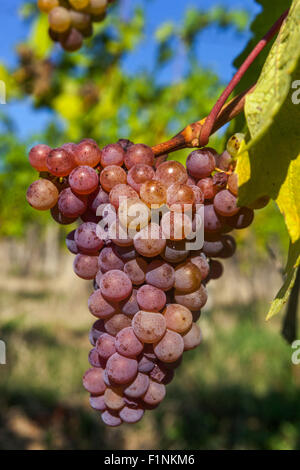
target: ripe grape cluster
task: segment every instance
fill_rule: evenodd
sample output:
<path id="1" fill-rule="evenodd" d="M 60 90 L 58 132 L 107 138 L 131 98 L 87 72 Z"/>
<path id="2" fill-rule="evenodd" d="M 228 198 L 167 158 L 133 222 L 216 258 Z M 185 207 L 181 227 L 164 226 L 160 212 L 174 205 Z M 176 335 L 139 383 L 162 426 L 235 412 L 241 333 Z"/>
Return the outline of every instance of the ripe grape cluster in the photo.
<path id="1" fill-rule="evenodd" d="M 66 236 L 68 250 L 75 255 L 74 271 L 81 278 L 94 281 L 94 291 L 89 298 L 88 307 L 92 315 L 97 318 L 90 331 L 91 350 L 89 354 L 90 369 L 83 376 L 83 385 L 90 394 L 90 405 L 100 413 L 103 421 L 110 426 L 138 422 L 146 410 L 156 408 L 165 397 L 167 384 L 172 380 L 184 352 L 195 348 L 201 343 L 201 331 L 197 323 L 207 299 L 206 285 L 210 280 L 220 278 L 224 268 L 218 259 L 228 258 L 234 254 L 236 246 L 230 231 L 247 227 L 251 224 L 254 215 L 253 208 L 237 207 L 238 187 L 233 158 L 241 136 L 235 136 L 229 141 L 228 150 L 220 155 L 210 147 L 192 151 L 187 160 L 187 170 L 180 162 L 156 159 L 151 148 L 143 144 L 136 144 L 124 139 L 100 149 L 93 139 L 85 139 L 78 144 L 68 143 L 55 150 L 45 145 L 37 145 L 30 151 L 29 160 L 32 166 L 40 172 L 40 178 L 29 187 L 26 197 L 30 205 L 39 210 L 50 210 L 54 219 L 61 224 L 69 224 L 80 218 L 80 225 Z M 196 250 L 187 250 L 186 239 L 194 232 L 199 220 L 204 230 L 204 246 Z M 191 207 L 191 217 L 183 210 L 186 205 Z M 152 220 L 152 212 L 159 212 L 156 221 Z M 268 201 L 259 201 L 257 205 L 263 206 Z M 168 207 L 166 212 L 160 213 L 161 207 Z"/>
<path id="2" fill-rule="evenodd" d="M 40 11 L 49 14 L 49 34 L 52 40 L 60 43 L 63 48 L 67 51 L 72 52 L 81 48 L 84 39 L 92 36 L 93 32 L 93 23 L 101 22 L 105 19 L 107 6 L 115 0 L 38 0 L 38 7 Z"/>

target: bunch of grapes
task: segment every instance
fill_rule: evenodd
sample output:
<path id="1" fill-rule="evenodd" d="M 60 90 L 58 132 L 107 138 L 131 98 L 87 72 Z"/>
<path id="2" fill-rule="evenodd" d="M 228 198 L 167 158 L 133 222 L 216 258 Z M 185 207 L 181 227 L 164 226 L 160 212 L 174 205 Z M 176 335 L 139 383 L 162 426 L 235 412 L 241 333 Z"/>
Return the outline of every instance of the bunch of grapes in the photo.
<path id="1" fill-rule="evenodd" d="M 228 150 L 221 155 L 209 147 L 193 151 L 187 159 L 187 169 L 179 162 L 156 159 L 151 148 L 143 144 L 136 144 L 124 139 L 100 149 L 93 139 L 85 139 L 78 144 L 68 143 L 57 149 L 52 149 L 45 145 L 38 145 L 30 151 L 29 160 L 32 166 L 40 172 L 40 178 L 29 187 L 27 197 L 29 204 L 39 210 L 50 210 L 54 219 L 61 224 L 71 224 L 80 217 L 80 225 L 66 236 L 68 250 L 75 255 L 74 271 L 80 278 L 93 281 L 94 290 L 88 301 L 89 310 L 97 319 L 90 331 L 91 350 L 89 354 L 90 369 L 83 376 L 83 385 L 90 394 L 90 405 L 100 413 L 103 421 L 110 426 L 138 422 L 146 410 L 156 408 L 165 397 L 167 384 L 172 380 L 184 352 L 195 348 L 201 343 L 201 331 L 197 323 L 207 299 L 206 285 L 210 280 L 219 278 L 224 270 L 218 259 L 228 258 L 234 254 L 236 246 L 234 239 L 228 232 L 250 226 L 254 216 L 253 208 L 237 207 L 238 185 L 234 158 L 242 136 L 236 135 L 229 141 Z M 186 240 L 194 240 L 199 227 L 204 227 L 204 245 L 196 250 L 187 248 Z M 255 205 L 262 207 L 268 201 L 262 200 Z M 186 205 L 191 209 L 187 214 Z"/>
<path id="2" fill-rule="evenodd" d="M 38 8 L 43 12 L 49 14 L 49 34 L 52 40 L 60 43 L 65 50 L 71 52 L 78 50 L 82 47 L 84 39 L 92 36 L 93 32 L 93 23 L 100 22 L 105 19 L 108 4 L 115 0 L 38 0 Z"/>

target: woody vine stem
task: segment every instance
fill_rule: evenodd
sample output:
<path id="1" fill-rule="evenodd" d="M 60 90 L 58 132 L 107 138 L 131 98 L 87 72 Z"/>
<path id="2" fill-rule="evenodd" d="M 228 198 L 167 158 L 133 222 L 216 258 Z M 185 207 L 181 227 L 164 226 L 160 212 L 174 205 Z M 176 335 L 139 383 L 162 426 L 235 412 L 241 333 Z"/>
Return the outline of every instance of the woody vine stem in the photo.
<path id="1" fill-rule="evenodd" d="M 207 145 L 210 136 L 224 125 L 230 121 L 243 111 L 247 95 L 254 91 L 256 84 L 233 99 L 229 103 L 225 104 L 230 95 L 234 90 L 246 72 L 257 57 L 265 47 L 273 38 L 280 29 L 282 25 L 289 13 L 289 9 L 284 12 L 267 33 L 259 42 L 246 59 L 234 76 L 216 103 L 208 116 L 197 122 L 190 124 L 178 134 L 168 141 L 157 145 L 152 148 L 157 157 L 165 154 L 185 148 L 200 147 Z"/>

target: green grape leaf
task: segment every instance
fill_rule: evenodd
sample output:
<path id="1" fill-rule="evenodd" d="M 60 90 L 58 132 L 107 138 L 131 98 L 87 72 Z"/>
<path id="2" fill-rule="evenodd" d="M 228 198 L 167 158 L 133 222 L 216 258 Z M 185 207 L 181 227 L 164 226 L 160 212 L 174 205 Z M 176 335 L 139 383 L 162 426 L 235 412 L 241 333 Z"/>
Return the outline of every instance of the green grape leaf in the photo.
<path id="1" fill-rule="evenodd" d="M 300 264 L 300 240 L 296 243 L 290 245 L 287 265 L 285 270 L 286 276 L 285 282 L 272 303 L 269 311 L 267 316 L 267 320 L 269 320 L 277 314 L 283 308 L 286 303 L 288 299 L 295 282 L 297 270 Z"/>
<path id="2" fill-rule="evenodd" d="M 252 34 L 251 38 L 242 53 L 234 60 L 234 66 L 238 69 L 256 45 L 285 10 L 290 6 L 292 0 L 255 0 L 261 10 L 255 18 L 254 18 L 250 28 Z M 256 59 L 242 79 L 236 88 L 234 93 L 236 96 L 252 86 L 258 79 L 263 66 L 270 51 L 272 42 L 265 47 L 265 48 Z M 244 128 L 245 122 L 244 114 L 241 114 L 229 125 L 228 136 L 240 131 Z"/>
<path id="3" fill-rule="evenodd" d="M 246 100 L 245 113 L 250 134 L 246 149 L 242 150 L 238 160 L 237 170 L 239 177 L 240 190 L 239 205 L 248 205 L 260 197 L 268 196 L 275 200 L 284 216 L 292 243 L 296 242 L 300 237 L 300 209 L 298 188 L 300 173 L 300 136 L 299 132 L 300 112 L 300 107 L 293 84 L 300 75 L 300 0 L 294 0 L 290 13 L 275 42 L 268 57 L 255 90 Z"/>

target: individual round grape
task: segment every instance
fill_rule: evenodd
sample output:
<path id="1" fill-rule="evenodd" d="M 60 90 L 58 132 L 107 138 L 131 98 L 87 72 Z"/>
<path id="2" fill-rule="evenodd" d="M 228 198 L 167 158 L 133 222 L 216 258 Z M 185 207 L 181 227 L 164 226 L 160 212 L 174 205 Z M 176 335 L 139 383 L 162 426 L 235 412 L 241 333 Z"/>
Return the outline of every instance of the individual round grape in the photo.
<path id="1" fill-rule="evenodd" d="M 222 276 L 223 272 L 223 265 L 217 260 L 211 260 L 210 262 L 210 266 L 209 279 L 214 279 L 214 280 L 218 279 Z"/>
<path id="2" fill-rule="evenodd" d="M 175 304 L 169 304 L 166 308 L 163 313 L 165 317 L 167 329 L 174 331 L 178 333 L 183 334 L 187 332 L 191 326 L 193 321 L 193 317 L 191 311 L 183 305 Z"/>
<path id="3" fill-rule="evenodd" d="M 69 12 L 66 8 L 59 6 L 57 6 L 52 9 L 49 13 L 49 20 L 50 28 L 54 31 L 60 33 L 62 33 L 68 30 L 71 24 L 71 17 Z"/>
<path id="4" fill-rule="evenodd" d="M 94 254 L 100 251 L 104 244 L 103 240 L 98 236 L 97 224 L 91 222 L 87 222 L 82 224 L 76 229 L 74 238 L 77 246 L 80 252 L 87 254 Z"/>
<path id="5" fill-rule="evenodd" d="M 113 384 L 120 385 L 127 384 L 133 381 L 137 374 L 137 368 L 138 364 L 136 360 L 131 358 L 125 357 L 119 354 L 120 353 L 115 353 L 108 359 L 106 367 L 107 373 L 109 379 Z"/>
<path id="6" fill-rule="evenodd" d="M 111 246 L 107 246 L 102 249 L 100 254 L 99 257 L 99 267 L 102 271 L 103 273 L 107 272 L 111 270 L 120 270 L 122 271 L 124 267 L 124 263 L 121 258 L 118 257 L 115 251 Z"/>
<path id="7" fill-rule="evenodd" d="M 116 388 L 108 388 L 105 390 L 104 397 L 104 401 L 107 407 L 111 410 L 117 411 L 122 409 L 125 405 L 125 403 L 122 396 L 122 391 Z"/>
<path id="8" fill-rule="evenodd" d="M 127 149 L 133 145 L 134 145 L 133 142 L 132 142 L 128 139 L 121 139 L 123 138 L 119 139 L 117 143 L 126 151 Z"/>
<path id="9" fill-rule="evenodd" d="M 154 166 L 154 158 L 155 160 L 154 154 L 151 148 L 146 145 L 142 144 L 137 144 L 130 146 L 127 150 L 124 161 L 126 167 L 129 171 L 135 164 L 145 164 L 150 166 Z"/>
<path id="10" fill-rule="evenodd" d="M 236 197 L 227 190 L 222 190 L 215 196 L 214 201 L 214 207 L 216 212 L 220 215 L 224 217 L 230 217 L 235 215 L 239 212 L 240 208 L 237 205 L 237 201 Z"/>
<path id="11" fill-rule="evenodd" d="M 88 303 L 88 307 L 91 313 L 95 316 L 101 319 L 105 319 L 110 318 L 110 317 L 118 312 L 118 305 L 115 303 L 106 301 L 102 295 L 100 289 L 98 289 L 94 292 L 93 292 L 89 298 Z"/>
<path id="12" fill-rule="evenodd" d="M 211 177 L 207 177 L 207 178 L 200 179 L 197 184 L 198 187 L 200 188 L 204 195 L 204 199 L 206 200 L 210 200 L 214 198 L 217 192 L 215 186 L 214 188 L 213 180 Z"/>
<path id="13" fill-rule="evenodd" d="M 186 210 L 191 210 L 192 205 L 194 204 L 195 200 L 194 192 L 192 188 L 185 184 L 175 183 L 169 187 L 167 193 L 167 204 L 170 210 L 172 210 L 180 212 L 184 210 L 186 205 Z"/>
<path id="14" fill-rule="evenodd" d="M 89 336 L 90 341 L 93 347 L 94 346 L 95 348 L 96 344 L 96 343 L 99 337 L 105 333 L 104 323 L 103 320 L 97 320 L 93 325 L 90 331 Z"/>
<path id="15" fill-rule="evenodd" d="M 107 0 L 89 0 L 89 5 L 88 9 L 91 14 L 94 15 L 98 15 L 104 13 L 106 9 L 107 5 Z"/>
<path id="16" fill-rule="evenodd" d="M 150 383 L 147 391 L 143 398 L 143 401 L 147 404 L 151 406 L 153 406 L 157 405 L 162 402 L 165 397 L 166 393 L 166 389 L 164 385 L 150 380 Z"/>
<path id="17" fill-rule="evenodd" d="M 199 327 L 196 323 L 193 323 L 191 329 L 182 337 L 184 344 L 184 351 L 188 351 L 194 349 L 198 346 L 199 346 L 202 340 L 202 336 L 201 331 Z"/>
<path id="18" fill-rule="evenodd" d="M 146 258 L 150 257 L 154 257 L 160 254 L 164 249 L 166 245 L 166 240 L 163 238 L 161 228 L 156 223 L 151 223 L 134 236 L 134 246 L 137 252 L 141 255 L 146 257 Z"/>
<path id="19" fill-rule="evenodd" d="M 132 321 L 132 326 L 135 334 L 142 342 L 147 343 L 152 343 L 156 342 L 160 340 L 164 334 L 166 330 L 166 322 L 164 316 L 158 313 L 142 311 L 139 311 L 134 317 Z"/>
<path id="20" fill-rule="evenodd" d="M 49 154 L 52 150 L 48 145 L 40 144 L 35 146 L 30 150 L 29 157 L 29 164 L 39 172 L 48 171 L 47 162 L 47 158 Z"/>
<path id="21" fill-rule="evenodd" d="M 98 257 L 96 256 L 92 256 L 81 254 L 77 254 L 74 260 L 73 267 L 75 274 L 79 277 L 86 280 L 90 280 L 94 279 L 97 273 L 98 269 Z"/>
<path id="22" fill-rule="evenodd" d="M 131 296 L 127 299 L 124 300 L 120 305 L 122 313 L 131 317 L 136 314 L 139 310 L 139 307 L 137 301 L 137 290 L 133 289 Z"/>
<path id="23" fill-rule="evenodd" d="M 190 175 L 198 179 L 208 177 L 214 171 L 215 167 L 215 161 L 214 154 L 210 150 L 203 148 L 204 149 L 195 150 L 188 156 L 186 164 L 188 172 Z"/>
<path id="24" fill-rule="evenodd" d="M 105 362 L 101 359 L 95 347 L 89 353 L 88 359 L 90 364 L 92 367 L 103 368 L 104 365 L 105 367 Z"/>
<path id="25" fill-rule="evenodd" d="M 226 189 L 227 184 L 228 180 L 228 176 L 226 172 L 217 172 L 213 175 L 212 179 L 214 187 L 216 191 L 217 192 L 221 190 Z"/>
<path id="26" fill-rule="evenodd" d="M 70 9 L 71 20 L 72 26 L 78 30 L 80 31 L 84 30 L 83 31 L 91 25 L 91 16 L 88 14 L 84 12 L 78 11 L 72 9 L 71 11 Z"/>
<path id="27" fill-rule="evenodd" d="M 175 291 L 175 302 L 186 307 L 193 312 L 199 310 L 206 304 L 207 300 L 207 292 L 204 286 L 202 284 L 199 289 L 191 293 L 187 294 L 182 294 L 178 292 Z"/>
<path id="28" fill-rule="evenodd" d="M 167 291 L 173 288 L 175 280 L 175 272 L 173 267 L 167 263 L 161 260 L 154 260 L 147 266 L 146 279 L 147 283 L 164 291 Z"/>
<path id="29" fill-rule="evenodd" d="M 93 141 L 85 139 L 78 144 L 76 148 L 75 163 L 79 166 L 86 166 L 95 167 L 99 164 L 101 157 L 101 151 L 96 143 Z"/>
<path id="30" fill-rule="evenodd" d="M 117 219 L 111 223 L 108 229 L 108 237 L 114 244 L 115 245 L 121 247 L 131 247 L 133 244 L 133 239 L 131 235 L 130 231 L 123 227 L 120 222 L 119 219 Z"/>
<path id="31" fill-rule="evenodd" d="M 155 362 L 144 355 L 143 355 L 139 358 L 138 367 L 138 371 L 142 373 L 146 374 L 150 373 L 153 369 L 155 365 Z"/>
<path id="32" fill-rule="evenodd" d="M 74 169 L 71 173 L 69 177 L 69 183 L 71 188 L 76 194 L 83 195 L 87 195 L 93 193 L 97 189 L 99 182 L 99 176 L 97 172 L 92 168 L 88 166 L 79 166 Z"/>
<path id="33" fill-rule="evenodd" d="M 127 406 L 125 406 L 120 412 L 120 418 L 124 421 L 122 422 L 131 424 L 136 423 L 141 420 L 144 414 L 144 409 L 140 408 L 136 408 L 134 409 Z"/>
<path id="34" fill-rule="evenodd" d="M 156 171 L 155 179 L 161 182 L 167 188 L 173 184 L 177 183 L 179 184 L 183 184 L 187 183 L 188 179 L 188 175 L 186 170 L 184 166 L 180 162 L 176 161 L 167 161 L 160 164 Z"/>
<path id="35" fill-rule="evenodd" d="M 199 254 L 201 255 L 192 256 L 190 259 L 191 262 L 197 266 L 201 273 L 202 280 L 206 279 L 209 273 L 209 264 L 204 254 Z"/>
<path id="36" fill-rule="evenodd" d="M 106 272 L 102 277 L 100 281 L 100 287 L 102 294 L 107 300 L 116 301 L 120 301 L 125 299 L 131 294 L 132 288 L 132 284 L 128 276 L 123 272 L 119 270 L 113 269 L 113 270 Z"/>
<path id="37" fill-rule="evenodd" d="M 144 285 L 138 289 L 137 296 L 137 301 L 139 305 L 141 310 L 153 312 L 158 312 L 163 309 L 166 303 L 166 294 L 160 289 L 151 285 Z"/>
<path id="38" fill-rule="evenodd" d="M 135 358 L 143 351 L 143 345 L 137 337 L 134 332 L 133 327 L 127 327 L 118 332 L 116 339 L 116 351 L 123 356 Z"/>
<path id="39" fill-rule="evenodd" d="M 170 383 L 174 376 L 174 371 L 171 369 L 166 367 L 167 363 L 164 363 L 160 361 L 157 362 L 154 367 L 151 371 L 149 375 L 152 380 L 158 383 L 162 383 L 162 384 L 166 385 Z M 168 365 L 173 364 L 174 364 L 174 362 L 172 363 L 168 363 Z"/>
<path id="40" fill-rule="evenodd" d="M 151 208 L 152 206 L 159 207 L 165 204 L 167 200 L 167 192 L 166 188 L 163 184 L 158 181 L 154 180 L 150 180 L 142 184 L 140 190 L 140 196 L 143 202 Z"/>
<path id="41" fill-rule="evenodd" d="M 69 2 L 74 9 L 77 10 L 81 10 L 85 8 L 89 5 L 90 1 L 91 0 L 69 0 Z"/>
<path id="42" fill-rule="evenodd" d="M 218 163 L 218 168 L 224 171 L 228 171 L 230 166 L 232 163 L 232 156 L 226 151 L 225 151 L 219 156 Z"/>
<path id="43" fill-rule="evenodd" d="M 219 255 L 220 258 L 229 258 L 233 256 L 236 250 L 236 244 L 235 240 L 232 236 L 228 235 L 224 235 L 222 238 L 223 247 L 222 250 Z"/>
<path id="44" fill-rule="evenodd" d="M 75 166 L 72 154 L 61 148 L 51 150 L 46 159 L 46 164 L 49 172 L 54 175 L 60 177 L 69 175 Z"/>
<path id="45" fill-rule="evenodd" d="M 139 257 L 138 258 L 128 261 L 124 266 L 124 271 L 130 279 L 133 285 L 140 285 L 144 283 L 146 275 L 147 266 L 148 266 L 146 261 L 143 258 Z"/>
<path id="46" fill-rule="evenodd" d="M 105 392 L 106 386 L 103 380 L 103 369 L 99 368 L 92 368 L 88 370 L 87 370 L 83 377 L 83 385 L 86 390 L 90 393 L 94 395 L 101 395 Z"/>
<path id="47" fill-rule="evenodd" d="M 179 242 L 168 240 L 165 248 L 164 252 L 161 253 L 161 257 L 166 261 L 169 263 L 176 264 L 180 263 L 185 260 L 188 256 L 190 252 L 186 250 L 184 244 L 179 244 Z"/>
<path id="48" fill-rule="evenodd" d="M 107 408 L 104 401 L 104 395 L 99 395 L 101 396 L 90 396 L 90 405 L 94 410 L 101 411 L 105 411 Z"/>
<path id="49" fill-rule="evenodd" d="M 58 201 L 58 208 L 61 213 L 66 217 L 71 218 L 76 217 L 76 218 L 85 212 L 87 208 L 87 202 L 85 198 L 79 196 L 72 192 L 71 188 L 65 188 L 60 194 Z"/>
<path id="50" fill-rule="evenodd" d="M 186 294 L 193 292 L 199 288 L 201 284 L 202 277 L 200 271 L 196 265 L 190 262 L 185 263 L 180 265 L 176 267 L 175 272 L 175 281 L 174 286 L 177 291 Z"/>
<path id="51" fill-rule="evenodd" d="M 204 241 L 203 248 L 203 253 L 208 257 L 219 257 L 222 252 L 224 245 L 221 237 L 220 239 L 219 239 L 212 241 Z"/>
<path id="52" fill-rule="evenodd" d="M 74 239 L 75 230 L 72 230 L 66 237 L 66 245 L 70 252 L 75 255 L 79 253 L 79 252 L 78 248 Z"/>
<path id="53" fill-rule="evenodd" d="M 104 191 L 102 187 L 98 187 L 94 192 L 89 195 L 88 200 L 88 207 L 95 213 L 97 213 L 98 208 L 103 205 L 109 203 L 109 195 L 108 193 Z"/>
<path id="54" fill-rule="evenodd" d="M 245 138 L 245 134 L 241 133 L 235 133 L 228 141 L 227 146 L 227 150 L 229 154 L 233 157 L 235 157 L 237 156 L 240 149 L 242 143 Z"/>
<path id="55" fill-rule="evenodd" d="M 246 207 L 242 207 L 236 215 L 230 218 L 228 218 L 228 222 L 227 222 L 232 228 L 239 229 L 243 229 L 249 227 L 252 223 L 254 219 L 254 212 L 253 210 Z"/>
<path id="56" fill-rule="evenodd" d="M 169 363 L 176 361 L 183 354 L 184 348 L 184 343 L 181 335 L 171 330 L 167 330 L 165 334 L 161 340 L 157 343 L 156 343 L 154 347 L 154 351 L 159 360 L 164 362 Z"/>
<path id="57" fill-rule="evenodd" d="M 60 42 L 61 46 L 67 51 L 70 52 L 74 52 L 78 50 L 82 47 L 83 43 L 83 37 L 82 33 L 75 28 L 74 27 L 61 35 Z"/>
<path id="58" fill-rule="evenodd" d="M 221 232 L 222 228 L 224 227 L 224 223 L 218 213 L 217 213 L 213 204 L 209 204 L 204 206 L 204 229 L 205 233 L 216 233 Z"/>
<path id="59" fill-rule="evenodd" d="M 122 419 L 117 415 L 110 411 L 106 410 L 101 414 L 101 418 L 102 420 L 107 426 L 114 427 L 120 426 L 122 423 Z"/>
<path id="60" fill-rule="evenodd" d="M 155 176 L 155 172 L 153 168 L 151 166 L 144 164 L 137 164 L 133 166 L 132 166 L 127 175 L 127 184 L 131 186 L 135 191 L 139 193 L 141 188 L 142 184 L 148 181 L 153 180 Z"/>
<path id="61" fill-rule="evenodd" d="M 194 195 L 194 205 L 197 205 L 204 204 L 204 200 L 205 200 L 203 192 L 199 187 L 195 185 L 192 185 L 190 186 L 193 191 Z"/>
<path id="62" fill-rule="evenodd" d="M 162 217 L 161 221 L 161 225 L 162 233 L 165 238 L 169 240 L 183 240 L 191 234 L 192 230 L 192 221 L 190 217 L 185 213 L 170 211 L 165 213 Z"/>
<path id="63" fill-rule="evenodd" d="M 118 144 L 109 144 L 102 149 L 102 153 L 100 163 L 103 168 L 112 165 L 122 166 L 122 165 L 124 161 L 125 153 L 122 147 Z"/>
<path id="64" fill-rule="evenodd" d="M 111 203 L 114 207 L 118 208 L 120 203 L 126 198 L 130 200 L 139 200 L 139 197 L 136 191 L 130 186 L 126 184 L 116 184 L 110 192 L 109 198 Z M 102 171 L 105 171 L 108 167 L 107 168 Z M 125 176 L 126 178 L 126 174 L 125 172 Z M 116 167 L 119 168 L 121 167 Z"/>
<path id="65" fill-rule="evenodd" d="M 59 0 L 38 0 L 38 6 L 39 10 L 45 13 L 49 13 L 52 9 L 59 6 Z"/>
<path id="66" fill-rule="evenodd" d="M 133 382 L 126 388 L 124 389 L 124 393 L 127 397 L 132 398 L 138 398 L 144 395 L 146 392 L 149 386 L 150 381 L 148 375 L 139 372 L 137 376 Z"/>
<path id="67" fill-rule="evenodd" d="M 235 196 L 237 197 L 238 195 L 238 176 L 236 173 L 232 173 L 228 178 L 228 188 L 231 193 Z"/>
<path id="68" fill-rule="evenodd" d="M 124 228 L 128 228 L 129 231 L 136 232 L 148 225 L 149 221 L 151 217 L 151 213 L 149 209 L 145 203 L 139 200 L 135 199 L 127 199 L 127 198 L 119 203 L 118 216 L 120 222 Z"/>
<path id="69" fill-rule="evenodd" d="M 31 184 L 28 189 L 26 195 L 27 202 L 35 209 L 43 211 L 44 210 L 48 210 L 54 207 L 58 201 L 59 193 L 55 185 L 51 181 L 44 179 L 39 179 Z"/>
<path id="70" fill-rule="evenodd" d="M 107 332 L 108 333 L 113 336 L 116 336 L 121 330 L 130 326 L 131 326 L 131 318 L 128 316 L 124 314 L 120 313 L 114 315 L 109 319 L 105 321 L 105 328 Z"/>

